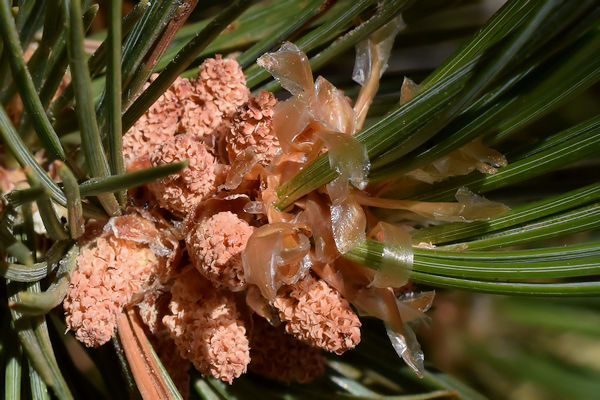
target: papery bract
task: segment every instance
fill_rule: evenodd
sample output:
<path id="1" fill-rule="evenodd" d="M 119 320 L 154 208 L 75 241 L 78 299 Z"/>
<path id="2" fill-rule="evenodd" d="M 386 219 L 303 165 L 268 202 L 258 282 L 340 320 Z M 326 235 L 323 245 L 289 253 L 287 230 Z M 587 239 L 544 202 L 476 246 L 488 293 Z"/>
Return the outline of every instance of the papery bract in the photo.
<path id="1" fill-rule="evenodd" d="M 422 377 L 424 372 L 424 356 L 413 329 L 409 324 L 404 324 L 404 328 L 402 333 L 396 331 L 387 326 L 386 327 L 387 334 L 396 352 L 419 377 Z"/>
<path id="2" fill-rule="evenodd" d="M 476 167 L 479 171 L 492 174 L 497 172 L 497 168 L 506 166 L 508 163 L 504 155 L 493 149 L 483 144 L 482 138 L 478 138 L 459 149 L 464 154 L 477 161 Z"/>
<path id="3" fill-rule="evenodd" d="M 307 256 L 310 249 L 310 243 L 307 236 L 300 231 L 305 230 L 303 225 L 281 222 L 260 226 L 251 236 L 242 255 L 245 279 L 249 283 L 257 286 L 265 298 L 272 300 L 282 285 L 295 283 L 307 273 L 311 265 Z"/>
<path id="4" fill-rule="evenodd" d="M 412 292 L 401 295 L 397 300 L 398 308 L 404 322 L 413 322 L 411 321 L 419 322 L 423 321 L 427 322 L 427 317 L 425 313 L 431 306 L 435 297 L 435 291 L 431 290 L 432 291 L 420 292 L 416 293 Z"/>
<path id="5" fill-rule="evenodd" d="M 353 80 L 363 86 L 366 81 L 370 79 L 373 72 L 377 74 L 376 78 L 379 79 L 388 67 L 387 62 L 397 33 L 406 26 L 401 15 L 399 15 L 373 33 L 365 40 L 359 43 L 356 47 L 356 60 L 353 73 Z"/>
<path id="6" fill-rule="evenodd" d="M 250 309 L 258 315 L 267 320 L 271 326 L 278 326 L 281 322 L 278 316 L 277 310 L 272 306 L 270 304 L 266 298 L 262 296 L 260 291 L 257 286 L 250 285 L 246 293 L 245 299 L 246 303 Z"/>
<path id="7" fill-rule="evenodd" d="M 299 97 L 293 97 L 283 102 L 280 102 L 275 108 L 273 119 L 273 130 L 278 138 L 283 151 L 288 152 L 292 150 L 293 143 L 297 136 L 302 133 L 312 120 L 312 116 L 306 102 L 305 98 Z"/>
<path id="8" fill-rule="evenodd" d="M 331 208 L 331 221 L 334 241 L 339 252 L 343 255 L 353 247 L 365 240 L 366 218 L 362 208 L 353 197 L 349 197 L 340 202 L 332 204 Z"/>
<path id="9" fill-rule="evenodd" d="M 455 196 L 457 200 L 463 207 L 460 213 L 460 217 L 465 221 L 482 220 L 503 214 L 509 211 L 509 207 L 501 203 L 491 201 L 473 193 L 465 187 L 460 187 Z"/>
<path id="10" fill-rule="evenodd" d="M 264 68 L 268 71 L 280 82 L 281 86 L 293 95 L 298 95 L 309 92 L 313 90 L 313 77 L 308 58 L 295 44 L 288 42 L 284 42 L 278 51 L 271 53 L 267 53 L 257 59 L 258 65 Z"/>
<path id="11" fill-rule="evenodd" d="M 482 173 L 493 174 L 497 172 L 497 168 L 506 166 L 508 163 L 504 155 L 493 149 L 486 146 L 482 143 L 481 138 L 477 138 L 471 142 L 419 169 L 414 170 L 408 173 L 407 176 L 428 183 L 434 183 L 449 177 L 468 174 L 476 169 Z"/>
<path id="12" fill-rule="evenodd" d="M 243 208 L 244 212 L 251 214 L 265 214 L 266 212 L 265 206 L 263 202 L 259 201 L 251 201 L 247 203 L 246 203 Z"/>
<path id="13" fill-rule="evenodd" d="M 400 104 L 404 104 L 411 100 L 415 97 L 418 92 L 419 88 L 421 87 L 409 78 L 405 77 L 403 81 L 401 89 Z"/>
<path id="14" fill-rule="evenodd" d="M 357 141 L 353 136 L 335 131 L 319 131 L 315 134 L 327 145 L 330 166 L 336 170 L 342 178 L 348 180 L 356 187 L 360 189 L 364 189 L 368 183 L 367 178 L 370 167 L 370 164 L 367 151 L 365 146 Z"/>
<path id="15" fill-rule="evenodd" d="M 459 202 L 427 202 L 370 197 L 362 193 L 357 193 L 355 196 L 361 205 L 390 209 L 405 210 L 410 211 L 429 219 L 439 221 L 445 221 L 449 222 L 460 221 L 468 222 L 478 220 L 483 220 L 498 216 L 508 211 L 510 209 L 501 203 L 491 201 L 474 194 L 465 188 L 460 188 L 457 192 L 456 197 Z"/>
<path id="16" fill-rule="evenodd" d="M 215 214 L 228 211 L 234 213 L 240 218 L 246 220 L 248 223 L 253 217 L 249 214 L 245 214 L 244 209 L 245 205 L 251 201 L 247 194 L 232 194 L 222 193 L 218 195 L 202 202 L 188 215 L 185 221 L 183 229 L 185 232 L 189 232 L 198 223 L 209 218 Z"/>
<path id="17" fill-rule="evenodd" d="M 254 167 L 260 161 L 256 151 L 256 147 L 251 146 L 240 152 L 232 163 L 226 178 L 226 181 L 223 187 L 228 190 L 236 189 L 242 182 L 244 176 L 251 172 Z"/>
<path id="18" fill-rule="evenodd" d="M 175 227 L 158 215 L 152 214 L 146 210 L 130 208 L 130 214 L 112 218 L 108 221 L 104 227 L 104 232 L 110 232 L 117 238 L 147 245 L 153 251 L 155 255 L 163 260 L 159 273 L 161 280 L 167 278 L 172 272 L 172 266 L 176 264 L 181 256 L 179 241 L 180 238 Z"/>
<path id="19" fill-rule="evenodd" d="M 375 228 L 373 233 L 376 239 L 382 241 L 384 244 L 382 256 L 382 260 L 375 274 L 371 285 L 375 287 L 392 287 L 397 288 L 405 285 L 408 281 L 409 272 L 412 268 L 413 259 L 412 244 L 411 238 L 407 231 L 401 227 L 381 222 Z"/>
<path id="20" fill-rule="evenodd" d="M 313 110 L 315 117 L 329 129 L 338 132 L 349 134 L 353 133 L 354 115 L 354 111 L 348 99 L 341 90 L 337 88 L 323 77 L 319 76 L 315 83 L 315 103 Z"/>
<path id="21" fill-rule="evenodd" d="M 318 261 L 324 263 L 333 262 L 339 255 L 333 235 L 331 223 L 331 217 L 329 209 L 319 202 L 309 198 L 305 205 L 305 212 L 302 213 L 300 218 L 308 224 L 312 232 L 312 236 L 315 250 L 315 256 Z"/>

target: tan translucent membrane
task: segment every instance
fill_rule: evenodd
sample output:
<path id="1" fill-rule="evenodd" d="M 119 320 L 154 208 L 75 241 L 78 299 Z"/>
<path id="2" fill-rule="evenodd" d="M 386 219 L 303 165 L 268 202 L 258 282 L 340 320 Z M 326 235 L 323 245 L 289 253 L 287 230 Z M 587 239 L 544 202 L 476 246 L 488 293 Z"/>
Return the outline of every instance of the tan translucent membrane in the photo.
<path id="1" fill-rule="evenodd" d="M 269 300 L 274 299 L 279 288 L 283 285 L 295 283 L 307 273 L 311 266 L 309 253 L 310 243 L 307 235 L 308 229 L 305 225 L 282 222 L 277 222 L 261 226 L 255 231 L 248 241 L 245 249 L 242 254 L 242 259 L 245 279 L 247 283 L 256 285 L 263 296 Z"/>
<path id="2" fill-rule="evenodd" d="M 333 237 L 338 251 L 343 254 L 352 248 L 365 240 L 366 218 L 363 210 L 354 197 L 350 196 L 343 200 L 332 204 L 330 208 Z"/>
<path id="3" fill-rule="evenodd" d="M 313 150 L 314 137 L 311 131 L 327 130 L 351 134 L 354 130 L 354 111 L 349 100 L 342 91 L 336 88 L 323 77 L 319 77 L 314 84 L 308 58 L 298 47 L 286 41 L 278 51 L 266 54 L 259 59 L 259 65 L 263 66 L 277 79 L 281 82 L 282 86 L 292 94 L 291 98 L 278 104 L 273 115 L 273 129 L 277 136 L 284 152 L 320 150 L 317 145 Z M 307 142 L 295 143 L 296 139 L 301 136 Z"/>
<path id="4" fill-rule="evenodd" d="M 294 44 L 285 42 L 277 52 L 264 54 L 257 62 L 264 67 L 281 83 L 282 87 L 291 93 L 292 97 L 278 104 L 275 108 L 273 116 L 273 130 L 278 138 L 283 151 L 287 153 L 296 149 L 294 141 L 308 126 L 314 118 L 311 113 L 311 104 L 314 100 L 315 95 L 312 74 L 307 56 Z"/>
<path id="5" fill-rule="evenodd" d="M 324 263 L 332 263 L 339 255 L 333 235 L 330 219 L 331 218 L 330 211 L 316 195 L 312 195 L 305 203 L 305 212 L 300 215 L 300 220 L 306 222 L 310 227 L 312 231 L 312 236 L 314 244 L 314 255 L 317 261 Z"/>
<path id="6" fill-rule="evenodd" d="M 244 212 L 251 214 L 266 214 L 266 209 L 264 203 L 260 201 L 249 201 L 243 208 Z"/>
<path id="7" fill-rule="evenodd" d="M 483 144 L 481 138 L 477 139 L 422 168 L 410 172 L 406 176 L 428 183 L 434 183 L 442 180 L 448 177 L 468 174 L 476 169 L 482 173 L 493 174 L 497 172 L 497 168 L 503 167 L 508 164 L 506 158 L 500 153 L 495 150 L 488 147 Z"/>
<path id="8" fill-rule="evenodd" d="M 364 211 L 356 199 L 350 192 L 347 177 L 340 176 L 325 186 L 331 199 L 330 214 L 331 228 L 335 244 L 339 253 L 343 254 L 366 239 L 365 231 L 367 222 Z"/>
<path id="9" fill-rule="evenodd" d="M 341 175 L 327 185 L 327 190 L 331 199 L 330 216 L 333 237 L 338 251 L 343 254 L 365 239 L 366 217 L 362 208 L 350 193 L 348 182 L 359 188 L 364 188 L 367 183 L 367 177 L 370 165 L 365 147 L 356 141 L 354 137 L 340 132 L 320 130 L 315 134 L 327 145 L 330 165 Z"/>
<path id="10" fill-rule="evenodd" d="M 275 108 L 273 119 L 273 128 L 278 138 L 283 151 L 288 152 L 292 151 L 293 142 L 305 129 L 309 124 L 311 120 L 311 114 L 303 97 L 293 97 L 285 101 L 279 103 Z"/>
<path id="11" fill-rule="evenodd" d="M 380 65 L 379 74 L 379 79 L 387 68 L 387 64 L 394 41 L 395 37 L 401 29 L 406 27 L 401 15 L 399 15 L 374 32 L 365 40 L 357 44 L 357 55 L 353 73 L 353 80 L 362 85 L 371 77 L 372 65 L 376 63 Z"/>
<path id="12" fill-rule="evenodd" d="M 174 226 L 159 215 L 143 209 L 135 208 L 132 207 L 127 210 L 128 214 L 119 217 L 111 218 L 104 227 L 104 232 L 111 232 L 117 239 L 127 240 L 147 246 L 161 261 L 155 271 L 159 281 L 164 283 L 173 277 L 175 269 L 181 258 L 183 250 L 180 245 L 180 239 L 182 239 L 182 233 Z"/>
<path id="13" fill-rule="evenodd" d="M 419 293 L 413 292 L 405 293 L 396 301 L 404 321 L 407 322 L 428 320 L 428 317 L 424 313 L 428 311 L 431 307 L 435 297 L 435 291 L 431 290 L 432 291 L 420 292 Z"/>
<path id="14" fill-rule="evenodd" d="M 399 31 L 406 26 L 400 15 L 395 18 L 369 36 L 366 40 L 359 42 L 356 46 L 356 59 L 353 74 L 353 80 L 360 84 L 362 87 L 354 107 L 355 115 L 355 120 L 354 127 L 355 131 L 362 129 L 367 113 L 373 98 L 379 87 L 379 81 L 382 75 L 388 67 L 388 61 L 395 37 Z"/>
<path id="15" fill-rule="evenodd" d="M 351 133 L 354 131 L 354 111 L 351 105 L 350 99 L 345 96 L 343 92 L 320 75 L 315 82 L 315 98 L 316 106 L 313 107 L 315 116 L 321 122 L 328 128 L 336 132 Z"/>
<path id="16" fill-rule="evenodd" d="M 279 185 L 282 179 L 282 175 L 280 171 L 277 171 L 262 177 L 266 183 L 266 188 L 262 189 L 260 193 L 260 201 L 263 203 L 266 215 L 269 223 L 293 221 L 296 215 L 280 211 L 274 206 L 278 199 L 276 189 Z M 290 166 L 286 163 L 282 163 L 275 169 L 277 170 L 281 166 Z M 297 166 L 301 164 L 292 163 L 293 166 Z"/>
<path id="17" fill-rule="evenodd" d="M 476 168 L 481 172 L 492 174 L 497 172 L 497 168 L 503 167 L 508 164 L 505 156 L 497 151 L 486 146 L 482 142 L 482 138 L 480 137 L 459 149 L 463 154 L 478 161 Z"/>
<path id="18" fill-rule="evenodd" d="M 488 200 L 481 196 L 475 194 L 464 187 L 460 187 L 455 196 L 459 204 L 463 205 L 464 207 L 460 214 L 460 218 L 466 221 L 471 221 L 488 219 L 505 213 L 511 209 L 509 207 L 501 203 Z"/>
<path id="19" fill-rule="evenodd" d="M 407 231 L 401 227 L 383 222 L 379 222 L 370 234 L 380 241 L 384 243 L 382 254 L 382 261 L 375 273 L 371 285 L 378 288 L 392 287 L 397 288 L 405 285 L 408 281 L 409 272 L 412 269 L 413 259 L 412 245 L 411 238 Z"/>
<path id="20" fill-rule="evenodd" d="M 273 128 L 285 153 L 296 150 L 305 151 L 315 156 L 321 147 L 315 143 L 315 138 L 325 143 L 329 152 L 330 164 L 341 176 L 327 187 L 332 203 L 330 214 L 334 241 L 338 252 L 345 252 L 365 238 L 366 218 L 361 207 L 349 194 L 348 181 L 361 190 L 366 186 L 368 173 L 370 165 L 365 147 L 348 134 L 354 130 L 354 112 L 344 94 L 325 79 L 320 76 L 313 85 L 308 58 L 294 44 L 286 43 L 276 52 L 262 56 L 259 63 L 281 82 L 283 87 L 292 93 L 293 97 L 277 105 L 273 117 Z M 325 243 L 321 238 L 317 238 L 319 259 L 332 258 L 333 254 L 325 251 Z M 269 212 L 269 221 L 281 216 Z M 294 143 L 300 136 L 309 142 Z"/>
<path id="21" fill-rule="evenodd" d="M 313 87 L 313 79 L 308 57 L 294 44 L 290 42 L 284 42 L 278 51 L 271 53 L 267 53 L 257 59 L 257 64 L 264 68 L 278 80 L 283 88 L 295 96 L 311 91 Z"/>
<path id="22" fill-rule="evenodd" d="M 401 89 L 400 104 L 404 104 L 411 100 L 417 95 L 420 87 L 415 82 L 408 78 L 404 76 L 403 83 Z"/>
<path id="23" fill-rule="evenodd" d="M 339 132 L 322 130 L 315 133 L 327 146 L 330 166 L 336 170 L 342 179 L 348 180 L 356 187 L 361 190 L 365 188 L 368 182 L 367 178 L 370 167 L 370 164 L 366 147 L 360 143 L 352 136 Z"/>
<path id="24" fill-rule="evenodd" d="M 417 339 L 414 331 L 410 324 L 405 323 L 403 326 L 403 332 L 396 331 L 386 324 L 386 331 L 389 338 L 395 351 L 418 376 L 422 378 L 424 371 L 424 354 Z"/>
<path id="25" fill-rule="evenodd" d="M 117 218 L 111 218 L 104 227 L 104 232 L 110 232 L 117 238 L 148 245 L 154 251 L 157 256 L 164 257 L 171 256 L 178 247 L 178 240 L 172 232 L 166 231 L 159 231 L 154 223 L 158 222 L 159 217 L 152 216 L 147 211 L 143 216 L 136 214 L 130 214 L 121 216 Z M 167 225 L 166 220 L 163 225 Z"/>
<path id="26" fill-rule="evenodd" d="M 386 330 L 389 338 L 395 350 L 420 377 L 424 370 L 424 356 L 417 339 L 413 328 L 422 322 L 426 322 L 428 318 L 424 313 L 430 308 L 433 302 L 435 295 L 435 291 L 428 291 L 419 293 L 409 293 L 400 298 L 396 301 L 400 314 L 403 320 L 403 325 L 404 333 L 399 333 L 386 324 Z"/>
<path id="27" fill-rule="evenodd" d="M 406 200 L 401 200 L 371 197 L 362 192 L 356 193 L 354 196 L 361 205 L 381 208 L 410 211 L 429 219 L 438 221 L 453 222 L 458 221 L 469 222 L 479 220 L 485 220 L 502 214 L 508 211 L 510 208 L 501 203 L 488 200 L 471 192 L 467 188 L 461 187 L 456 194 L 457 203 L 447 202 L 426 202 Z"/>
<path id="28" fill-rule="evenodd" d="M 233 190 L 240 186 L 244 177 L 252 171 L 259 161 L 259 157 L 256 150 L 257 150 L 255 146 L 251 146 L 240 152 L 232 163 L 227 175 L 225 184 L 223 186 L 224 189 L 229 190 Z"/>
<path id="29" fill-rule="evenodd" d="M 263 297 L 258 287 L 251 285 L 246 292 L 245 301 L 249 308 L 258 315 L 267 320 L 270 325 L 275 326 L 279 326 L 281 322 L 278 315 L 278 311 L 273 307 L 265 297 Z"/>
<path id="30" fill-rule="evenodd" d="M 188 232 L 193 229 L 194 225 L 218 213 L 229 211 L 237 215 L 248 222 L 252 219 L 250 215 L 244 216 L 244 207 L 251 201 L 247 194 L 232 194 L 222 193 L 214 197 L 200 203 L 198 207 L 186 217 L 184 230 Z"/>

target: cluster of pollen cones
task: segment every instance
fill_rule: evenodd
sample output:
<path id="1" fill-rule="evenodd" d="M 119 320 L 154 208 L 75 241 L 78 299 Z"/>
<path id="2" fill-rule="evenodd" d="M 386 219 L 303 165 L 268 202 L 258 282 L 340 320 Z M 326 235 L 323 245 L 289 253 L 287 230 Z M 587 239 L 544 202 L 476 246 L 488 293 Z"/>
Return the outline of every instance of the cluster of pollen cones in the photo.
<path id="1" fill-rule="evenodd" d="M 191 364 L 201 373 L 230 383 L 249 370 L 267 377 L 289 382 L 308 382 L 323 373 L 326 360 L 321 351 L 341 354 L 360 342 L 360 321 L 347 300 L 334 288 L 305 266 L 309 247 L 304 228 L 280 227 L 276 224 L 294 225 L 291 216 L 272 207 L 275 198 L 274 189 L 290 168 L 295 172 L 301 163 L 282 151 L 279 140 L 273 129 L 273 118 L 278 102 L 271 93 L 263 92 L 251 96 L 237 61 L 217 57 L 204 62 L 196 79 L 177 79 L 171 86 L 123 137 L 124 157 L 129 171 L 186 160 L 190 163 L 181 172 L 129 191 L 129 206 L 126 214 L 106 221 L 88 221 L 85 234 L 80 240 L 81 250 L 64 304 L 67 326 L 86 346 L 101 346 L 115 334 L 117 317 L 125 307 L 135 307 L 161 360 L 182 392 L 187 393 L 188 371 Z M 256 264 L 245 251 L 249 242 L 263 226 L 272 226 L 270 245 L 259 251 L 272 253 L 270 259 L 279 270 L 268 282 L 276 282 L 271 296 L 255 280 L 249 281 L 250 269 Z M 293 252 L 299 249 L 305 252 L 295 259 Z M 255 246 L 263 244 L 258 237 Z M 271 273 L 265 265 L 263 273 Z"/>

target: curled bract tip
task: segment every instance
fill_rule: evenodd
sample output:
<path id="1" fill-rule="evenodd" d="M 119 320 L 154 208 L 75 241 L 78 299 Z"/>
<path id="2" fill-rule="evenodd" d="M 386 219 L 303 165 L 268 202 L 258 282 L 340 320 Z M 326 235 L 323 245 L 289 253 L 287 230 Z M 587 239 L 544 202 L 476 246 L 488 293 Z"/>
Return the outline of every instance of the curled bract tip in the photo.
<path id="1" fill-rule="evenodd" d="M 249 283 L 256 285 L 264 297 L 270 300 L 276 296 L 278 290 L 282 285 L 295 283 L 307 273 L 311 266 L 309 254 L 310 246 L 306 227 L 302 225 L 283 222 L 279 222 L 260 226 L 248 240 L 246 247 L 242 254 L 245 281 Z"/>
<path id="2" fill-rule="evenodd" d="M 356 45 L 356 59 L 352 77 L 354 81 L 363 86 L 370 78 L 373 73 L 377 74 L 376 78 L 379 79 L 388 67 L 388 61 L 395 38 L 398 32 L 406 26 L 401 15 L 399 15 L 377 30 L 366 39 Z"/>
<path id="3" fill-rule="evenodd" d="M 296 45 L 290 42 L 284 42 L 278 51 L 271 53 L 267 53 L 257 59 L 257 64 L 268 71 L 280 82 L 281 86 L 293 95 L 299 95 L 305 92 L 312 92 L 313 88 L 313 80 L 311 68 L 306 54 L 299 49 Z"/>
<path id="4" fill-rule="evenodd" d="M 455 196 L 462 208 L 458 216 L 464 221 L 468 221 L 483 220 L 504 214 L 511 209 L 502 203 L 491 201 L 481 196 L 475 194 L 465 187 L 461 187 L 457 191 Z"/>
<path id="5" fill-rule="evenodd" d="M 415 333 L 408 323 L 403 324 L 404 332 L 400 333 L 392 329 L 386 324 L 386 331 L 393 347 L 396 352 L 416 374 L 420 378 L 422 378 L 424 373 L 424 355 L 418 342 Z"/>

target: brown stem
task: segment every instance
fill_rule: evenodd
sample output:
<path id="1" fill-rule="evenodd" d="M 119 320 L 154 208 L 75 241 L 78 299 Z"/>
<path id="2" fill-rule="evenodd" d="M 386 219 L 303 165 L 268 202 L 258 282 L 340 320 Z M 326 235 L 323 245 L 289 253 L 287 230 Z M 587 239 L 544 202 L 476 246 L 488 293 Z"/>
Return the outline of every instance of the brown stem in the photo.
<path id="1" fill-rule="evenodd" d="M 145 334 L 142 326 L 134 310 L 129 308 L 119 315 L 117 321 L 117 329 L 127 360 L 139 390 L 144 400 L 157 399 L 162 399 L 175 400 L 171 393 L 167 384 L 160 373 L 160 369 L 154 357 L 147 338 Z"/>

